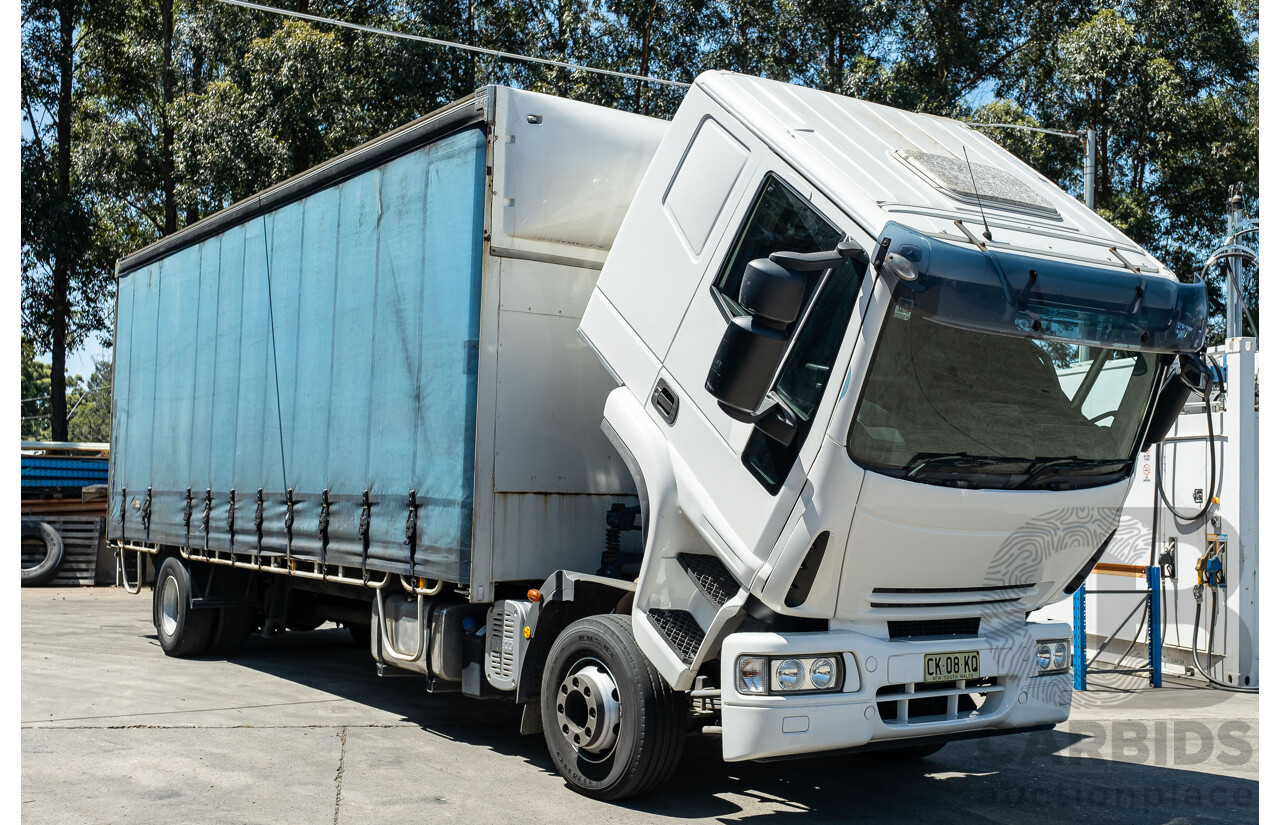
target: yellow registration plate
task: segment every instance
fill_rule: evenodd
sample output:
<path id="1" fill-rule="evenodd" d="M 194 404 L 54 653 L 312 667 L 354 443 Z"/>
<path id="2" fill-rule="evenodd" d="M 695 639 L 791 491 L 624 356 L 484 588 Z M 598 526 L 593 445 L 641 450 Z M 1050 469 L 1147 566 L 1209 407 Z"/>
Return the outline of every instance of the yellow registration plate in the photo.
<path id="1" fill-rule="evenodd" d="M 981 669 L 980 664 L 980 656 L 978 650 L 952 653 L 926 654 L 924 658 L 924 679 L 925 683 L 938 682 L 945 682 L 979 678 Z"/>

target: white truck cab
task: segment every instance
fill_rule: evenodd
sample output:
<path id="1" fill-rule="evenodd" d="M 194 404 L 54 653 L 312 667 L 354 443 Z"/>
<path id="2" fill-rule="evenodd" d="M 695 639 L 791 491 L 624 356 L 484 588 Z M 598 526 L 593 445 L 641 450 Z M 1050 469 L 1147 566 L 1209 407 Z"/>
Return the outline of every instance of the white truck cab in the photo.
<path id="1" fill-rule="evenodd" d="M 642 181 L 602 271 L 578 330 L 621 385 L 607 398 L 603 427 L 638 482 L 645 529 L 645 553 L 632 609 L 632 630 L 643 652 L 676 690 L 697 689 L 708 661 L 717 660 L 724 758 L 742 760 L 888 743 L 933 747 L 947 738 L 1041 728 L 1067 719 L 1071 701 L 1069 625 L 1027 622 L 1029 612 L 1071 594 L 1110 538 L 1173 354 L 1194 352 L 1204 343 L 1204 286 L 1182 284 L 1153 257 L 1035 171 L 965 124 L 752 77 L 707 72 L 690 89 Z"/>

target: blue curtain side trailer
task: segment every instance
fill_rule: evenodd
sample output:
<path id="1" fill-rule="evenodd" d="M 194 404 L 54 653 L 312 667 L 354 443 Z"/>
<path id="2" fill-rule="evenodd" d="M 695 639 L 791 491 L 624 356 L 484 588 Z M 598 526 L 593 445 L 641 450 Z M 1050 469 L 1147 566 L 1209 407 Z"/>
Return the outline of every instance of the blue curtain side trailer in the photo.
<path id="1" fill-rule="evenodd" d="M 186 553 L 351 581 L 395 575 L 451 584 L 470 602 L 492 601 L 501 582 L 540 582 L 556 568 L 595 572 L 604 543 L 605 513 L 613 503 L 635 503 L 632 479 L 600 429 L 604 397 L 616 385 L 575 331 L 616 228 L 666 127 L 662 122 L 516 90 L 488 88 L 212 216 L 119 262 L 109 538 L 125 549 Z"/>

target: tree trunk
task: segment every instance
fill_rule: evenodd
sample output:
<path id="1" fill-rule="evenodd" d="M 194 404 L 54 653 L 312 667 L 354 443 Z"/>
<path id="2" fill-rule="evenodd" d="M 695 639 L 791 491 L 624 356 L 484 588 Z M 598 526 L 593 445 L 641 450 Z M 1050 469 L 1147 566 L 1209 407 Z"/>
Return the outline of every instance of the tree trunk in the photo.
<path id="1" fill-rule="evenodd" d="M 643 32 L 639 75 L 648 77 L 649 71 L 649 60 L 652 29 L 656 14 L 659 0 L 654 0 L 650 8 Z M 649 102 L 646 94 L 647 84 L 636 82 L 636 102 L 637 108 L 642 115 L 648 115 Z"/>
<path id="2" fill-rule="evenodd" d="M 197 44 L 192 47 L 192 63 L 191 92 L 196 95 L 202 94 L 204 90 L 204 61 L 203 48 Z M 199 197 L 198 192 L 191 192 L 189 201 L 186 206 L 186 225 L 191 225 L 199 220 Z M 185 170 L 188 181 L 198 176 L 197 170 L 189 168 Z"/>
<path id="3" fill-rule="evenodd" d="M 175 196 L 174 161 L 174 131 L 170 117 L 174 97 L 173 40 L 174 23 L 173 14 L 173 0 L 159 0 L 163 31 L 162 102 L 160 121 L 162 144 L 162 184 L 164 203 L 164 235 L 170 235 L 177 230 L 177 204 Z"/>
<path id="4" fill-rule="evenodd" d="M 70 189 L 73 51 L 73 39 L 77 6 L 75 0 L 66 0 L 58 6 L 60 28 L 58 66 L 60 83 L 56 116 L 57 152 L 57 211 L 66 230 L 71 212 L 71 194 Z M 61 243 L 54 257 L 52 307 L 50 408 L 51 440 L 67 441 L 66 376 L 65 372 L 66 356 L 69 274 L 72 262 L 68 260 L 68 244 Z"/>

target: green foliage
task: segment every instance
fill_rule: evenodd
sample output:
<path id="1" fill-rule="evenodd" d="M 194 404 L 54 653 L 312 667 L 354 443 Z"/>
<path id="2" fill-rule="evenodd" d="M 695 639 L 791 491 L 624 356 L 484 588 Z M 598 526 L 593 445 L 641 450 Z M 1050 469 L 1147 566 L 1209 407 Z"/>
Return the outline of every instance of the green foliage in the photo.
<path id="1" fill-rule="evenodd" d="M 109 443 L 111 439 L 111 406 L 113 365 L 111 361 L 104 359 L 96 362 L 92 375 L 84 382 L 76 375 L 74 386 L 69 389 L 68 440 L 76 442 L 88 442 Z"/>
<path id="2" fill-rule="evenodd" d="M 96 362 L 94 372 L 87 382 L 79 375 L 67 376 L 67 393 L 69 404 L 66 440 L 86 442 L 110 442 L 112 363 L 106 359 Z M 50 417 L 51 368 L 49 364 L 36 360 L 36 347 L 24 337 L 21 343 L 21 437 L 24 441 L 53 441 Z"/>
<path id="3" fill-rule="evenodd" d="M 35 360 L 35 347 L 23 336 L 21 343 L 21 438 L 25 441 L 50 439 L 49 416 L 49 402 L 51 379 L 51 370 L 48 364 Z"/>
<path id="4" fill-rule="evenodd" d="M 705 70 L 727 68 L 909 108 L 990 123 L 1016 123 L 1072 131 L 1093 127 L 1098 133 L 1097 210 L 1188 279 L 1221 238 L 1226 185 L 1239 181 L 1258 192 L 1258 0 L 739 0 L 300 0 L 279 5 L 323 16 L 569 63 L 689 81 Z M 108 326 L 111 264 L 117 257 L 489 83 L 502 83 L 662 117 L 671 117 L 684 94 L 681 90 L 292 20 L 201 0 L 23 0 L 23 112 L 34 134 L 22 142 L 23 329 L 40 351 L 51 348 L 58 317 L 67 324 L 61 340 L 72 350 Z M 1081 196 L 1083 143 L 1023 131 L 982 130 L 1066 189 Z M 74 54 L 68 64 L 59 35 L 63 12 L 75 19 Z M 1213 306 L 1220 312 L 1224 293 L 1221 275 L 1212 275 Z M 60 97 L 63 68 L 69 65 L 73 94 Z M 64 107 L 73 128 L 59 133 L 54 124 Z M 65 301 L 53 284 L 55 263 L 65 282 Z M 71 166 L 62 192 L 59 175 L 68 157 Z"/>
<path id="5" fill-rule="evenodd" d="M 1197 275 L 1208 252 L 1220 242 L 1223 230 L 1227 186 L 1241 180 L 1249 192 L 1258 192 L 1257 4 L 1251 0 L 1131 0 L 1122 3 L 1085 5 L 1082 18 L 1014 68 L 1024 81 L 1006 80 L 998 87 L 1050 125 L 1068 129 L 1092 127 L 1098 130 L 1097 211 L 1160 258 L 1185 281 Z M 1220 276 L 1211 279 L 1211 312 L 1222 311 L 1225 284 Z"/>

